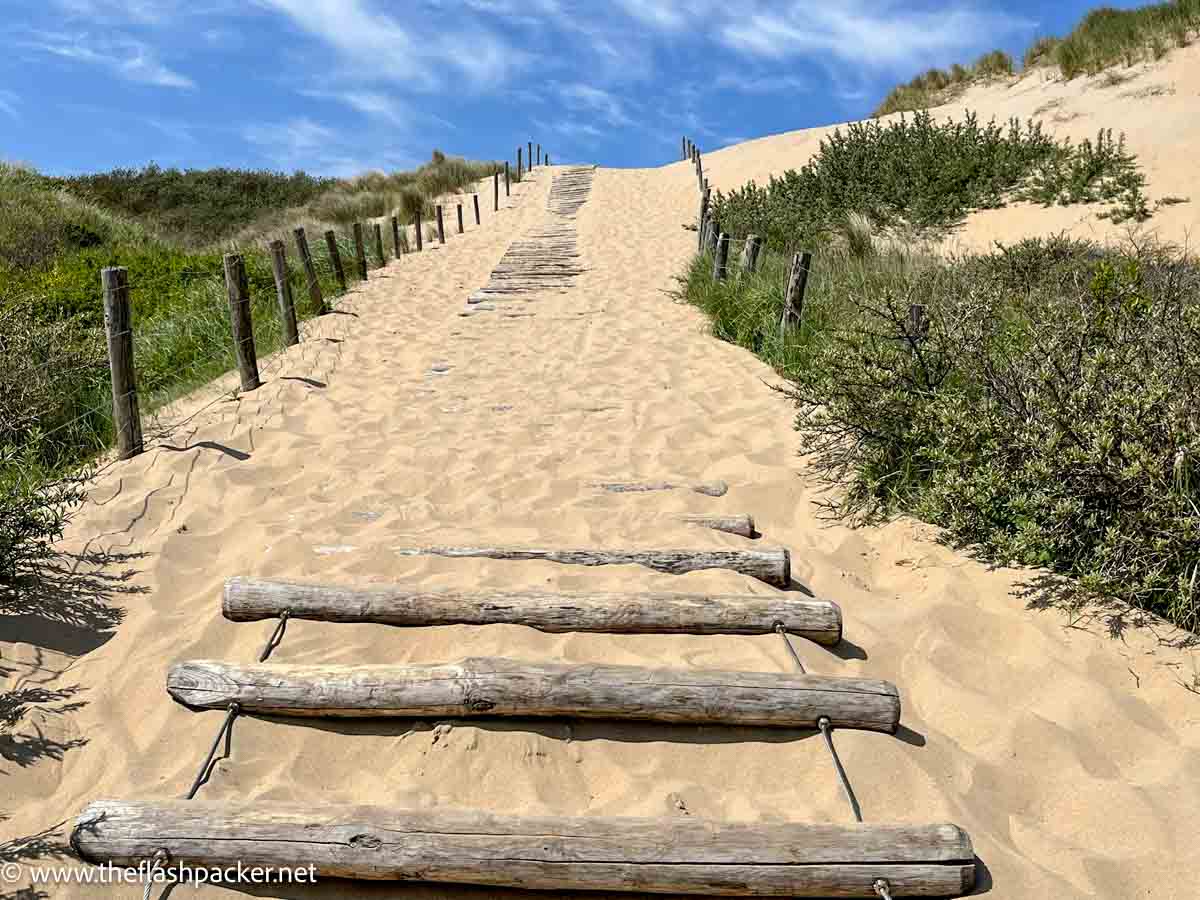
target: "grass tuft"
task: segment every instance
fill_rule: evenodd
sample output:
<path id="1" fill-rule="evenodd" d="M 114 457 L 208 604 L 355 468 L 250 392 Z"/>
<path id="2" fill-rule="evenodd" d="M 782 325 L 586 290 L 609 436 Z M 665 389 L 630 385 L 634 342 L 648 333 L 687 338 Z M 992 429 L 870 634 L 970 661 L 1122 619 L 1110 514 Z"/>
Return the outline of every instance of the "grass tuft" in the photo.
<path id="1" fill-rule="evenodd" d="M 1066 37 L 1041 36 L 1023 54 L 1023 70 L 1029 71 L 1036 67 L 1056 67 L 1067 80 L 1084 75 L 1095 75 L 1118 66 L 1131 66 L 1144 59 L 1162 59 L 1171 48 L 1189 46 L 1200 26 L 1200 0 L 1173 0 L 1126 10 L 1104 7 L 1091 10 Z M 949 102 L 974 80 L 1011 76 L 1014 72 L 1013 59 L 1000 50 L 983 55 L 969 70 L 957 64 L 948 73 L 933 69 L 892 90 L 871 115 L 877 117 L 896 112 L 929 108 Z"/>

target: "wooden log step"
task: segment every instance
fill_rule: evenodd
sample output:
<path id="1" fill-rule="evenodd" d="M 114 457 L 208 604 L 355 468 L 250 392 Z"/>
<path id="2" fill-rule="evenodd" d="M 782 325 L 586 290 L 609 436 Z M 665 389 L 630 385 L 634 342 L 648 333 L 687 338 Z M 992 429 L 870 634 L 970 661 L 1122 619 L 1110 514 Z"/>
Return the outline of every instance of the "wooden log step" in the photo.
<path id="1" fill-rule="evenodd" d="M 710 550 L 664 549 L 648 550 L 556 549 L 502 547 L 434 546 L 422 548 L 392 548 L 402 555 L 435 555 L 456 558 L 487 558 L 503 560 L 547 561 L 571 565 L 591 566 L 635 564 L 671 574 L 679 574 L 708 569 L 729 569 L 758 579 L 776 587 L 785 588 L 790 585 L 790 554 L 786 548 L 766 548 L 761 550 L 723 549 Z"/>
<path id="2" fill-rule="evenodd" d="M 501 815 L 442 807 L 415 809 L 321 803 L 300 804 L 98 800 L 88 805 L 76 818 L 69 842 L 79 856 L 92 863 L 134 867 L 164 848 L 172 865 L 212 868 L 260 866 L 296 870 L 312 865 L 321 877 L 473 884 L 561 891 L 587 890 L 720 895 L 876 898 L 875 880 L 886 879 L 893 897 L 956 896 L 971 892 L 975 883 L 975 857 L 969 835 L 957 825 L 838 825 L 773 822 L 725 823 L 687 817 L 669 819 Z"/>
<path id="3" fill-rule="evenodd" d="M 752 516 L 743 514 L 731 515 L 686 514 L 676 517 L 681 522 L 754 539 L 758 535 Z"/>
<path id="4" fill-rule="evenodd" d="M 660 491 L 664 490 L 687 489 L 710 496 L 717 497 L 723 496 L 728 490 L 728 485 L 723 481 L 689 483 L 673 482 L 665 481 L 636 482 L 602 481 L 592 482 L 591 486 L 614 493 Z"/>
<path id="5" fill-rule="evenodd" d="M 254 621 L 282 616 L 332 622 L 366 622 L 402 626 L 517 624 L 548 632 L 667 633 L 714 634 L 765 634 L 775 630 L 777 623 L 789 632 L 829 646 L 841 641 L 842 614 L 835 602 L 782 595 L 719 595 L 655 592 L 628 594 L 601 592 L 487 591 L 430 590 L 394 585 L 351 587 L 234 577 L 225 582 L 223 602 L 224 618 L 234 621 Z"/>
<path id="6" fill-rule="evenodd" d="M 501 716 L 638 720 L 677 723 L 798 728 L 813 728 L 823 716 L 835 727 L 894 733 L 899 723 L 900 700 L 896 687 L 887 681 L 808 674 L 656 669 L 618 665 L 514 662 L 503 658 L 478 657 L 442 664 L 304 665 L 261 663 L 243 665 L 211 660 L 188 660 L 170 667 L 166 689 L 175 700 L 194 709 L 226 709 L 236 701 L 244 712 L 306 717 L 456 717 Z"/>

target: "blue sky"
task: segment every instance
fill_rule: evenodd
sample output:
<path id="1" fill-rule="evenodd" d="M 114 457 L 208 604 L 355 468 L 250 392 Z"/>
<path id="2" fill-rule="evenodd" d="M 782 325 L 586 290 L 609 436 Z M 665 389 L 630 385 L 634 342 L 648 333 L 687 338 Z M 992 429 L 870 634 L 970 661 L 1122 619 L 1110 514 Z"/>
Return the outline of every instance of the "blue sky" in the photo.
<path id="1" fill-rule="evenodd" d="M 183 167 L 236 166 L 346 175 L 373 168 L 405 168 L 425 160 L 433 148 L 476 158 L 505 158 L 528 139 L 539 140 L 557 161 L 648 167 L 674 160 L 685 132 L 706 149 L 767 134 L 866 116 L 890 86 L 931 66 L 967 61 L 998 45 L 1017 55 L 1039 34 L 1066 32 L 1095 3 L 952 0 L 458 0 L 0 0 L 0 159 L 24 161 L 54 175 L 156 163 Z"/>

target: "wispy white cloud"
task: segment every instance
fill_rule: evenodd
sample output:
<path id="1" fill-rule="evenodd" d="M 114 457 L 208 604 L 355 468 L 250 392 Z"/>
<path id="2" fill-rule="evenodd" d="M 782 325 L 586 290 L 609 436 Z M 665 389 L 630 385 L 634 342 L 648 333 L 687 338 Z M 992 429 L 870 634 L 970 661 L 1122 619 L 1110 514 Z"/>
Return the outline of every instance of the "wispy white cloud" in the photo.
<path id="1" fill-rule="evenodd" d="M 937 54 L 978 46 L 983 35 L 992 43 L 999 35 L 1034 26 L 1030 21 L 1002 12 L 990 12 L 971 5 L 955 3 L 938 10 L 924 11 L 900 6 L 891 0 L 868 4 L 860 0 L 844 0 L 836 4 L 806 0 L 796 0 L 788 4 L 771 5 L 739 20 L 725 22 L 719 29 L 720 40 L 729 48 L 746 55 L 781 60 L 804 55 L 823 53 L 866 67 L 886 67 L 911 64 Z"/>
<path id="2" fill-rule="evenodd" d="M 808 79 L 797 75 L 784 73 L 748 75 L 742 72 L 722 71 L 715 76 L 712 83 L 714 88 L 746 94 L 794 93 L 810 91 L 813 83 Z"/>
<path id="3" fill-rule="evenodd" d="M 168 67 L 159 60 L 153 48 L 141 41 L 122 35 L 101 36 L 84 33 L 68 33 L 30 30 L 17 44 L 25 48 L 78 63 L 102 67 L 129 81 L 173 88 L 192 88 L 196 85 L 190 78 Z"/>
<path id="4" fill-rule="evenodd" d="M 499 87 L 528 62 L 529 54 L 507 41 L 501 34 L 459 17 L 408 17 L 405 24 L 361 0 L 257 0 L 262 5 L 287 15 L 296 26 L 337 51 L 344 75 L 361 81 L 382 80 L 401 83 L 412 89 L 431 91 L 451 84 L 479 89 Z"/>
<path id="5" fill-rule="evenodd" d="M 8 90 L 0 89 L 0 111 L 14 119 L 19 119 L 20 117 L 17 111 L 18 102 L 18 98 L 16 94 Z"/>
<path id="6" fill-rule="evenodd" d="M 618 126 L 628 126 L 631 121 L 625 110 L 625 102 L 612 93 L 588 84 L 578 83 L 558 85 L 558 93 L 563 103 L 572 110 L 589 112 L 598 116 L 609 125 Z"/>
<path id="7" fill-rule="evenodd" d="M 396 150 L 388 150 L 366 157 L 362 155 L 362 141 L 355 136 L 348 136 L 305 115 L 273 123 L 250 123 L 242 128 L 242 137 L 254 148 L 261 160 L 280 169 L 302 169 L 340 177 L 350 177 L 372 169 L 387 168 L 411 168 L 420 162 L 411 154 Z"/>

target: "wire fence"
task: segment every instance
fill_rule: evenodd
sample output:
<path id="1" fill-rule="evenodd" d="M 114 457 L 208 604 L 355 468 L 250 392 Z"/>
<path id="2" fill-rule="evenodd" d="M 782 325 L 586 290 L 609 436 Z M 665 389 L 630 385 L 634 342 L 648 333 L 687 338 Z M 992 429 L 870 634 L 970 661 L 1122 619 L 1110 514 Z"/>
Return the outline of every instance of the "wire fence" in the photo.
<path id="1" fill-rule="evenodd" d="M 105 294 L 100 271 L 94 288 L 83 291 L 28 290 L 0 297 L 0 374 L 7 387 L 0 401 L 0 449 L 38 447 L 46 471 L 70 472 L 80 463 L 107 468 L 107 452 L 115 440 L 120 459 L 169 443 L 224 401 L 258 399 L 258 413 L 273 415 L 268 400 L 281 397 L 286 375 L 327 381 L 339 363 L 355 316 L 336 315 L 354 301 L 356 286 L 363 282 L 357 245 L 347 226 L 309 234 L 287 239 L 282 279 L 276 277 L 271 253 L 259 246 L 237 254 L 246 272 L 243 294 L 227 278 L 228 265 L 186 264 L 170 271 L 122 269 L 120 295 L 105 301 L 122 307 L 124 326 L 98 323 L 97 296 Z M 419 225 L 432 226 L 418 215 L 409 223 L 385 215 L 363 228 L 366 274 L 414 251 L 413 238 Z M 479 211 L 488 207 L 458 193 L 467 220 L 480 225 Z M 257 373 L 256 385 L 239 384 L 234 375 L 247 360 Z M 234 312 L 245 314 L 249 331 L 238 337 Z M 480 191 L 494 189 L 499 210 L 501 172 Z M 129 385 L 114 390 L 114 371 L 122 370 Z M 292 345 L 288 306 L 299 342 Z M 456 221 L 444 229 L 446 237 L 459 233 Z M 122 435 L 136 438 L 122 447 Z M 85 310 L 75 317 L 67 310 Z"/>

